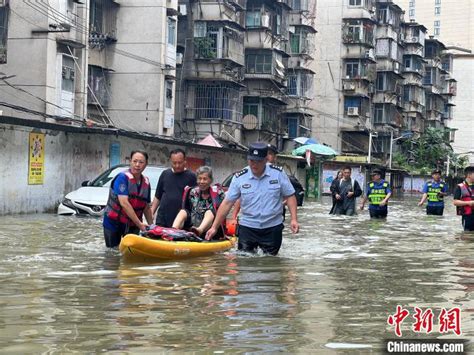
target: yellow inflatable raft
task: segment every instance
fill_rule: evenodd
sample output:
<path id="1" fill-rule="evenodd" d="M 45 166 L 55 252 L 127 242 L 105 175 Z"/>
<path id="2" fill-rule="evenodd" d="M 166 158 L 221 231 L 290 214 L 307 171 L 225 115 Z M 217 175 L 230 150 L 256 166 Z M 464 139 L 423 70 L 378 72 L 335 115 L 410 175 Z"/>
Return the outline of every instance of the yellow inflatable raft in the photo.
<path id="1" fill-rule="evenodd" d="M 167 259 L 165 260 L 180 259 L 210 255 L 219 252 L 225 251 L 230 249 L 235 245 L 237 238 L 234 237 L 230 239 L 206 242 L 169 241 L 163 240 L 157 240 L 133 234 L 129 234 L 122 238 L 119 248 L 121 253 L 125 258 L 138 260 L 157 259 Z"/>

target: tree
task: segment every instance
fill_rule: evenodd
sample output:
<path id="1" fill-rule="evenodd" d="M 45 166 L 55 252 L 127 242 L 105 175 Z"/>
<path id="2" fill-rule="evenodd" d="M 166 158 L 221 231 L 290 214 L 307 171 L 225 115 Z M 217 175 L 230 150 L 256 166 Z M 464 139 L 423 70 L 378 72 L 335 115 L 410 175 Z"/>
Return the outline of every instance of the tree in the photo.
<path id="1" fill-rule="evenodd" d="M 466 157 L 461 157 L 454 153 L 453 149 L 449 141 L 449 137 L 446 130 L 429 127 L 417 138 L 413 138 L 402 142 L 400 151 L 394 155 L 393 160 L 400 166 L 411 172 L 416 171 L 425 174 L 429 174 L 435 167 L 443 170 L 449 156 L 450 164 L 450 169 L 454 171 L 456 168 L 460 170 L 463 168 L 467 161 Z"/>

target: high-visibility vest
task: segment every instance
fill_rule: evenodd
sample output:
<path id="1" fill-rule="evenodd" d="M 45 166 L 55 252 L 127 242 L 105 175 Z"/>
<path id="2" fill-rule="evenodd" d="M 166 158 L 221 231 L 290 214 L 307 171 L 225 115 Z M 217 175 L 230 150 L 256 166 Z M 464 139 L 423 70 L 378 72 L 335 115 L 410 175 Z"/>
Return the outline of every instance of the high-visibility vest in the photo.
<path id="1" fill-rule="evenodd" d="M 428 182 L 427 185 L 427 190 L 428 202 L 443 202 L 443 198 L 439 196 L 439 193 L 443 191 L 445 184 L 444 182 L 440 182 L 438 187 L 433 187 L 434 182 Z"/>
<path id="2" fill-rule="evenodd" d="M 383 182 L 382 187 L 384 188 L 374 188 L 376 183 L 372 182 L 370 184 L 369 182 L 370 192 L 368 196 L 369 203 L 373 205 L 380 205 L 380 202 L 384 199 L 385 199 L 388 193 L 387 192 L 389 185 L 387 182 Z"/>

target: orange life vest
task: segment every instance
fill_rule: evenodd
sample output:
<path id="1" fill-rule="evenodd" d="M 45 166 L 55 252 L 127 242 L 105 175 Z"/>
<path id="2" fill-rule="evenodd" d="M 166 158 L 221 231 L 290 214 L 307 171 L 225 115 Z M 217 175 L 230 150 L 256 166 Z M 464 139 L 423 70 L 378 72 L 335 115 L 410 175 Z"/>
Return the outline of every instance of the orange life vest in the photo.
<path id="1" fill-rule="evenodd" d="M 465 181 L 457 185 L 460 187 L 461 191 L 461 196 L 460 200 L 463 201 L 470 201 L 474 200 L 474 197 L 473 192 L 466 181 Z M 473 214 L 473 207 L 471 206 L 457 206 L 457 214 L 460 215 L 465 215 L 465 216 Z"/>
<path id="2" fill-rule="evenodd" d="M 141 184 L 139 185 L 130 170 L 124 172 L 128 182 L 128 196 L 129 202 L 136 214 L 139 220 L 142 220 L 143 216 L 143 212 L 147 205 L 150 192 L 150 186 L 149 179 L 145 176 L 141 175 Z M 112 181 L 107 204 L 104 212 L 109 219 L 131 226 L 135 225 L 131 219 L 127 216 L 119 202 L 118 195 L 113 190 L 113 186 L 116 179 L 120 174 L 119 174 Z"/>

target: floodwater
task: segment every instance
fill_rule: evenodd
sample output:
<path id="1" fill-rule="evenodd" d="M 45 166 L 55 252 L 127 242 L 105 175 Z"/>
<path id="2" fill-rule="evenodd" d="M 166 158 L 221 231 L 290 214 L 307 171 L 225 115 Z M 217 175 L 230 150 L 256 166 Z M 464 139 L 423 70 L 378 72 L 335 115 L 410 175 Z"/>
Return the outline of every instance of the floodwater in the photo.
<path id="1" fill-rule="evenodd" d="M 412 332 L 414 307 L 433 310 L 434 320 L 430 338 L 457 338 L 452 331 L 441 335 L 438 319 L 441 309 L 461 308 L 462 339 L 474 339 L 474 235 L 464 234 L 449 199 L 444 217 L 428 217 L 413 196 L 393 201 L 387 221 L 369 220 L 367 210 L 355 217 L 328 216 L 329 199 L 306 203 L 299 211 L 302 230 L 298 236 L 286 236 L 278 257 L 241 255 L 233 251 L 215 256 L 188 260 L 140 264 L 125 263 L 117 250 L 105 250 L 100 220 L 91 218 L 62 217 L 51 214 L 8 216 L 0 217 L 0 348 L 3 353 L 38 353 L 105 352 L 126 353 L 174 351 L 221 352 L 380 353 L 384 339 L 395 338 L 394 329 L 386 323 L 399 304 L 411 313 L 402 324 L 403 338 L 414 338 L 420 334 Z"/>

